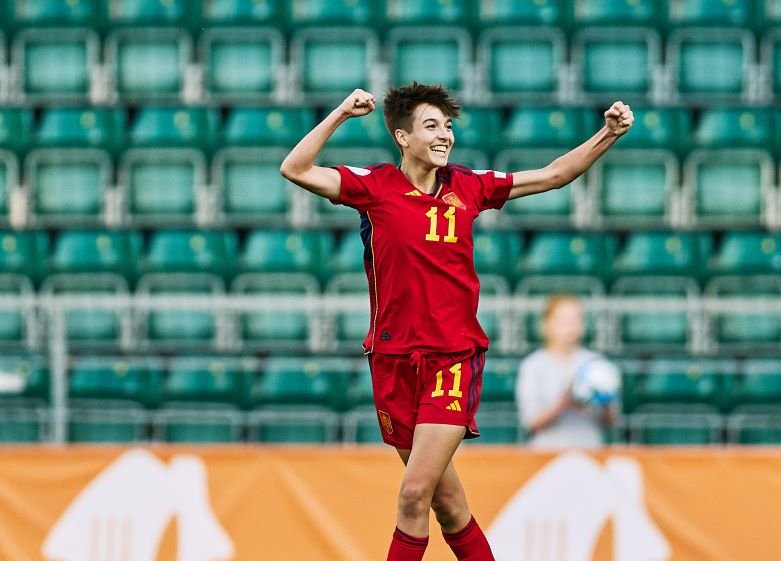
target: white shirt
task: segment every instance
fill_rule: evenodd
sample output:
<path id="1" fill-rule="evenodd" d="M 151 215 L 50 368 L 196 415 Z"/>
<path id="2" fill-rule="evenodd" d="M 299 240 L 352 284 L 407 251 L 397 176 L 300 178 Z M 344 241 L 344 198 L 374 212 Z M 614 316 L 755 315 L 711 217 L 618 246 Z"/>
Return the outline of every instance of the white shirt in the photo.
<path id="1" fill-rule="evenodd" d="M 577 369 L 586 362 L 600 356 L 598 353 L 582 348 L 577 349 L 565 364 L 555 358 L 543 347 L 529 355 L 521 362 L 516 387 L 516 401 L 519 410 L 521 423 L 526 427 L 540 414 L 558 402 L 569 388 Z M 550 425 L 536 432 L 528 442 L 529 446 L 537 448 L 557 449 L 573 447 L 584 448 L 595 448 L 601 446 L 603 442 L 599 413 L 595 411 L 568 409 Z"/>

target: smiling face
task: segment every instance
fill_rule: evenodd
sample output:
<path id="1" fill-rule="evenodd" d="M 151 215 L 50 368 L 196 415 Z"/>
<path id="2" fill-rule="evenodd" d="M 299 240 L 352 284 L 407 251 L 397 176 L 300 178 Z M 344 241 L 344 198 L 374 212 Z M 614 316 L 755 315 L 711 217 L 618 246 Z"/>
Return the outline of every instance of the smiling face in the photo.
<path id="1" fill-rule="evenodd" d="M 455 141 L 452 128 L 452 118 L 444 113 L 439 107 L 424 103 L 417 106 L 412 114 L 410 131 L 400 128 L 395 130 L 395 137 L 402 150 L 404 160 L 418 167 L 430 169 L 444 167 L 448 161 L 449 154 Z"/>

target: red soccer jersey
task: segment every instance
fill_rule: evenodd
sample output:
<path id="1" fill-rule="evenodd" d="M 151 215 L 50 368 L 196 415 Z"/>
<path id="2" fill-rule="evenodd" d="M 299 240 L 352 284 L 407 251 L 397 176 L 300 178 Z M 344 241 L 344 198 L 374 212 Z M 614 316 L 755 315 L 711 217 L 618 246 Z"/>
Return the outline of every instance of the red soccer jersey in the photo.
<path id="1" fill-rule="evenodd" d="M 481 211 L 502 206 L 507 200 L 512 183 L 512 175 L 491 171 L 474 171 L 452 164 L 440 169 L 438 173 L 439 189 L 433 196 L 417 190 L 396 166 L 389 164 L 380 164 L 366 169 L 337 165 L 341 178 L 340 203 L 357 209 L 361 214 L 361 235 L 365 246 L 364 263 L 368 280 L 371 312 L 369 332 L 364 342 L 364 351 L 388 354 L 408 354 L 412 352 L 455 352 L 473 348 L 487 348 L 489 340 L 477 321 L 479 281 L 474 268 L 473 241 L 473 222 Z"/>

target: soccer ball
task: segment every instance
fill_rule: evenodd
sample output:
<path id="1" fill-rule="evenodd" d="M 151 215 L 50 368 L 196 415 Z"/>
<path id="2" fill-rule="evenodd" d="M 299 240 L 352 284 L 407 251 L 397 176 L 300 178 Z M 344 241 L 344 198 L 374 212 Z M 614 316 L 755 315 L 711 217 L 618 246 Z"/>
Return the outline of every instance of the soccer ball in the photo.
<path id="1" fill-rule="evenodd" d="M 620 387 L 620 377 L 617 368 L 604 358 L 597 357 L 587 361 L 579 367 L 575 374 L 572 386 L 572 397 L 575 402 L 592 407 L 603 407 L 614 403 L 618 398 Z"/>

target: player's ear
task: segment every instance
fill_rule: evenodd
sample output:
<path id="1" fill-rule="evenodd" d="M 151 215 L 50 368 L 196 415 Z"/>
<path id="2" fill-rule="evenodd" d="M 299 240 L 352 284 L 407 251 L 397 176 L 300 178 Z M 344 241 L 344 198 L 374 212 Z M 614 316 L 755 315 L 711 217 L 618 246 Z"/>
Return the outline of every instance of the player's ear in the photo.
<path id="1" fill-rule="evenodd" d="M 394 136 L 398 144 L 404 147 L 408 147 L 407 132 L 400 128 L 395 130 Z"/>

